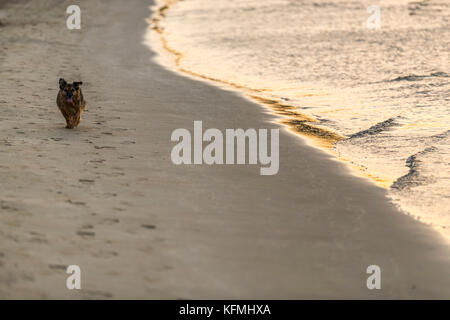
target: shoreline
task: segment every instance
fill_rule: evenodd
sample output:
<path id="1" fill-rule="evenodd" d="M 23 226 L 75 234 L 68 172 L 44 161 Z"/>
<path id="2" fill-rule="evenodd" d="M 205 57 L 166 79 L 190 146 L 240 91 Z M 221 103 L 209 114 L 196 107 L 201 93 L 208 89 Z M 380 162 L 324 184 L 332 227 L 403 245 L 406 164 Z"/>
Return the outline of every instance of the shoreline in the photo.
<path id="1" fill-rule="evenodd" d="M 178 71 L 188 75 L 218 84 L 226 85 L 234 89 L 241 90 L 239 92 L 252 101 L 260 104 L 271 111 L 274 115 L 281 119 L 279 123 L 286 125 L 289 129 L 313 140 L 315 145 L 332 150 L 333 144 L 345 138 L 339 134 L 328 129 L 310 125 L 318 120 L 304 114 L 294 111 L 295 107 L 282 102 L 265 98 L 261 96 L 257 96 L 258 92 L 265 91 L 262 89 L 251 88 L 221 79 L 206 76 L 187 69 L 182 67 L 180 63 L 183 58 L 182 53 L 170 47 L 159 24 L 164 18 L 167 12 L 173 5 L 177 4 L 180 0 L 166 0 L 163 4 L 158 6 L 157 1 L 151 9 L 153 13 L 147 21 L 149 22 L 151 29 L 160 35 L 160 39 L 162 46 L 166 51 L 174 56 L 174 66 Z"/>
<path id="2" fill-rule="evenodd" d="M 204 75 L 186 68 L 181 65 L 183 54 L 169 45 L 161 24 L 172 6 L 177 4 L 181 0 L 157 0 L 151 8 L 152 15 L 147 19 L 150 26 L 146 39 L 149 46 L 156 50 L 158 54 L 155 60 L 170 70 L 178 72 L 194 79 L 199 79 L 217 86 L 226 90 L 231 90 L 240 94 L 245 98 L 258 104 L 273 115 L 273 121 L 288 128 L 290 132 L 306 141 L 310 145 L 320 150 L 331 154 L 336 160 L 344 163 L 351 169 L 351 173 L 358 177 L 366 179 L 377 186 L 389 191 L 387 199 L 395 204 L 400 212 L 430 226 L 450 241 L 450 234 L 446 225 L 430 219 L 424 221 L 423 214 L 407 206 L 406 207 L 392 188 L 404 176 L 384 178 L 369 171 L 365 166 L 346 156 L 341 155 L 335 148 L 336 143 L 349 138 L 336 131 L 321 125 L 317 126 L 318 120 L 309 115 L 300 113 L 296 107 L 288 104 L 281 100 L 275 100 L 259 96 L 265 89 L 252 88 L 225 80 Z M 170 58 L 164 57 L 164 55 L 172 55 L 173 63 L 169 62 Z M 161 46 L 155 45 L 156 40 L 160 42 Z M 154 34 L 158 34 L 159 40 L 154 38 Z"/>
<path id="3" fill-rule="evenodd" d="M 162 4 L 158 5 L 159 0 L 151 8 L 152 15 L 147 20 L 151 29 L 146 36 L 149 45 L 154 44 L 151 36 L 152 30 L 158 34 L 161 47 L 165 52 L 157 49 L 158 55 L 163 55 L 167 53 L 173 56 L 173 65 L 167 61 L 160 63 L 170 69 L 180 72 L 195 79 L 200 79 L 218 86 L 225 89 L 230 89 L 234 90 L 250 101 L 258 103 L 262 107 L 270 112 L 274 117 L 274 121 L 285 126 L 294 134 L 298 137 L 304 138 L 311 145 L 323 151 L 330 152 L 336 159 L 345 163 L 352 169 L 352 173 L 359 177 L 367 179 L 378 186 L 384 189 L 389 189 L 396 179 L 386 180 L 371 174 L 361 165 L 339 155 L 334 149 L 334 144 L 347 138 L 332 129 L 321 126 L 314 126 L 318 121 L 310 116 L 296 111 L 297 107 L 286 104 L 282 101 L 272 100 L 256 94 L 265 90 L 251 88 L 224 80 L 203 75 L 194 71 L 181 67 L 182 53 L 170 47 L 162 29 L 160 23 L 173 5 L 177 4 L 181 0 L 163 0 Z"/>
<path id="4" fill-rule="evenodd" d="M 0 175 L 3 182 L 0 188 L 0 297 L 6 299 L 347 299 L 446 299 L 450 297 L 450 248 L 441 236 L 431 228 L 399 212 L 386 198 L 386 191 L 350 173 L 349 168 L 326 153 L 310 146 L 283 126 L 273 123 L 273 115 L 261 111 L 261 107 L 238 94 L 173 72 L 152 61 L 157 52 L 144 45 L 149 5 L 137 0 L 127 2 L 112 0 L 107 4 L 82 0 L 82 30 L 68 31 L 60 15 L 72 1 L 45 0 L 38 6 L 30 0 L 8 6 L 8 21 L 1 42 L 5 80 L 0 87 L 1 126 Z M 170 134 L 177 128 L 192 128 L 193 120 L 200 120 L 209 128 L 280 128 L 280 170 L 276 176 L 259 176 L 259 166 L 176 166 L 170 160 Z M 88 104 L 81 126 L 74 130 L 64 129 L 64 121 L 55 104 L 59 76 L 71 81 L 83 81 L 83 92 Z M 66 290 L 66 266 L 79 264 L 82 274 L 82 290 Z M 374 263 L 382 268 L 382 290 L 368 290 L 366 268 Z"/>

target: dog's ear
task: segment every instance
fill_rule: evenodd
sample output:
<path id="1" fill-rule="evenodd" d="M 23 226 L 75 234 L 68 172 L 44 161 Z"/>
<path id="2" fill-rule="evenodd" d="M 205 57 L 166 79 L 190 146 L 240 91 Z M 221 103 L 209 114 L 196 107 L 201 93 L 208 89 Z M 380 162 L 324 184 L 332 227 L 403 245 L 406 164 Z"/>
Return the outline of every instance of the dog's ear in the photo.
<path id="1" fill-rule="evenodd" d="M 73 84 L 74 88 L 78 90 L 79 86 L 83 84 L 83 82 L 79 81 L 81 82 L 73 82 Z"/>
<path id="2" fill-rule="evenodd" d="M 60 78 L 59 81 L 59 86 L 62 91 L 67 84 L 67 82 L 62 78 Z"/>

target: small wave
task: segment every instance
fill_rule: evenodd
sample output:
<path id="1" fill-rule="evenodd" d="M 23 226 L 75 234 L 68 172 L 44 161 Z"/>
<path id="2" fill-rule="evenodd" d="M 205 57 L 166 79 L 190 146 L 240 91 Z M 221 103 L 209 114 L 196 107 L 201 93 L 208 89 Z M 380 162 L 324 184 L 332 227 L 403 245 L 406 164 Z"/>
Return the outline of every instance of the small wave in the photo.
<path id="1" fill-rule="evenodd" d="M 431 136 L 432 139 L 436 141 L 437 139 L 438 141 L 446 138 L 450 136 L 450 130 L 448 130 L 442 133 Z"/>
<path id="2" fill-rule="evenodd" d="M 437 12 L 441 12 L 443 8 L 447 7 L 448 5 L 447 3 L 443 2 L 427 0 L 423 0 L 421 1 L 412 1 L 408 3 L 408 7 L 409 15 L 417 15 L 432 14 Z"/>
<path id="3" fill-rule="evenodd" d="M 326 7 L 336 7 L 337 5 L 336 3 L 330 2 L 314 2 L 313 1 L 312 6 L 321 8 Z"/>
<path id="4" fill-rule="evenodd" d="M 444 72 L 436 72 L 428 75 L 413 75 L 415 74 L 404 76 L 400 76 L 394 79 L 388 80 L 386 81 L 388 82 L 407 81 L 417 81 L 421 80 L 425 78 L 436 77 L 442 77 L 446 78 L 450 77 L 450 75 Z"/>
<path id="5" fill-rule="evenodd" d="M 397 126 L 399 125 L 395 122 L 396 118 L 390 118 L 373 126 L 368 129 L 358 132 L 349 136 L 348 139 L 364 137 L 364 136 L 373 135 L 389 130 L 392 127 Z"/>
<path id="6" fill-rule="evenodd" d="M 427 178 L 420 175 L 420 169 L 419 171 L 421 161 L 418 158 L 422 155 L 431 152 L 437 151 L 437 148 L 433 147 L 428 147 L 422 151 L 408 157 L 406 161 L 406 165 L 409 169 L 409 172 L 405 175 L 399 178 L 391 185 L 391 189 L 402 190 L 416 186 L 421 185 L 429 181 Z"/>

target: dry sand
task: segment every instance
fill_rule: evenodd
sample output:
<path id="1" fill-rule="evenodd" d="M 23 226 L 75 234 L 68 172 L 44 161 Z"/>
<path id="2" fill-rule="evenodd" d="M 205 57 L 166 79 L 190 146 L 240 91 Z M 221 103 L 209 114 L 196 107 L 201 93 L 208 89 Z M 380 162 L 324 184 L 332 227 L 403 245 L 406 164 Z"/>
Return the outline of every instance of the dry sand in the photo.
<path id="1" fill-rule="evenodd" d="M 10 298 L 296 298 L 450 298 L 449 245 L 432 229 L 397 211 L 386 199 L 384 191 L 364 179 L 353 176 L 345 166 L 282 128 L 280 134 L 280 170 L 277 176 L 259 176 L 259 166 L 174 166 L 170 159 L 170 133 L 177 128 L 192 129 L 194 120 L 201 120 L 207 128 L 258 128 L 277 127 L 264 109 L 236 94 L 175 74 L 150 61 L 153 54 L 142 42 L 151 3 L 144 1 L 78 1 L 82 11 L 82 30 L 67 31 L 65 9 L 72 1 L 41 0 L 37 1 L 16 1 L 3 7 L 0 14 L 0 73 L 0 298 Z M 59 76 L 71 81 L 82 80 L 88 107 L 82 125 L 75 130 L 64 129 L 64 121 L 55 104 Z M 82 290 L 67 291 L 65 267 L 72 264 L 80 265 L 82 274 Z M 382 268 L 382 290 L 369 291 L 366 287 L 366 267 L 374 263 Z"/>

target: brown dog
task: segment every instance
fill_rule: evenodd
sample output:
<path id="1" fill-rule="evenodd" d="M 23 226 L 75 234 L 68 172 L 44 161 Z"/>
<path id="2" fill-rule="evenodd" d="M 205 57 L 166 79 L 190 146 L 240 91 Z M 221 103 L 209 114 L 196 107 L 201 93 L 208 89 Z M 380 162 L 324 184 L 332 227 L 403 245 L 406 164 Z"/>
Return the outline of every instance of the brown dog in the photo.
<path id="1" fill-rule="evenodd" d="M 56 102 L 58 107 L 66 120 L 66 127 L 71 129 L 77 127 L 81 121 L 81 115 L 85 108 L 86 104 L 81 91 L 80 85 L 82 85 L 82 82 L 73 82 L 73 84 L 68 84 L 64 79 L 60 78 L 59 83 L 60 89 L 58 93 Z"/>

